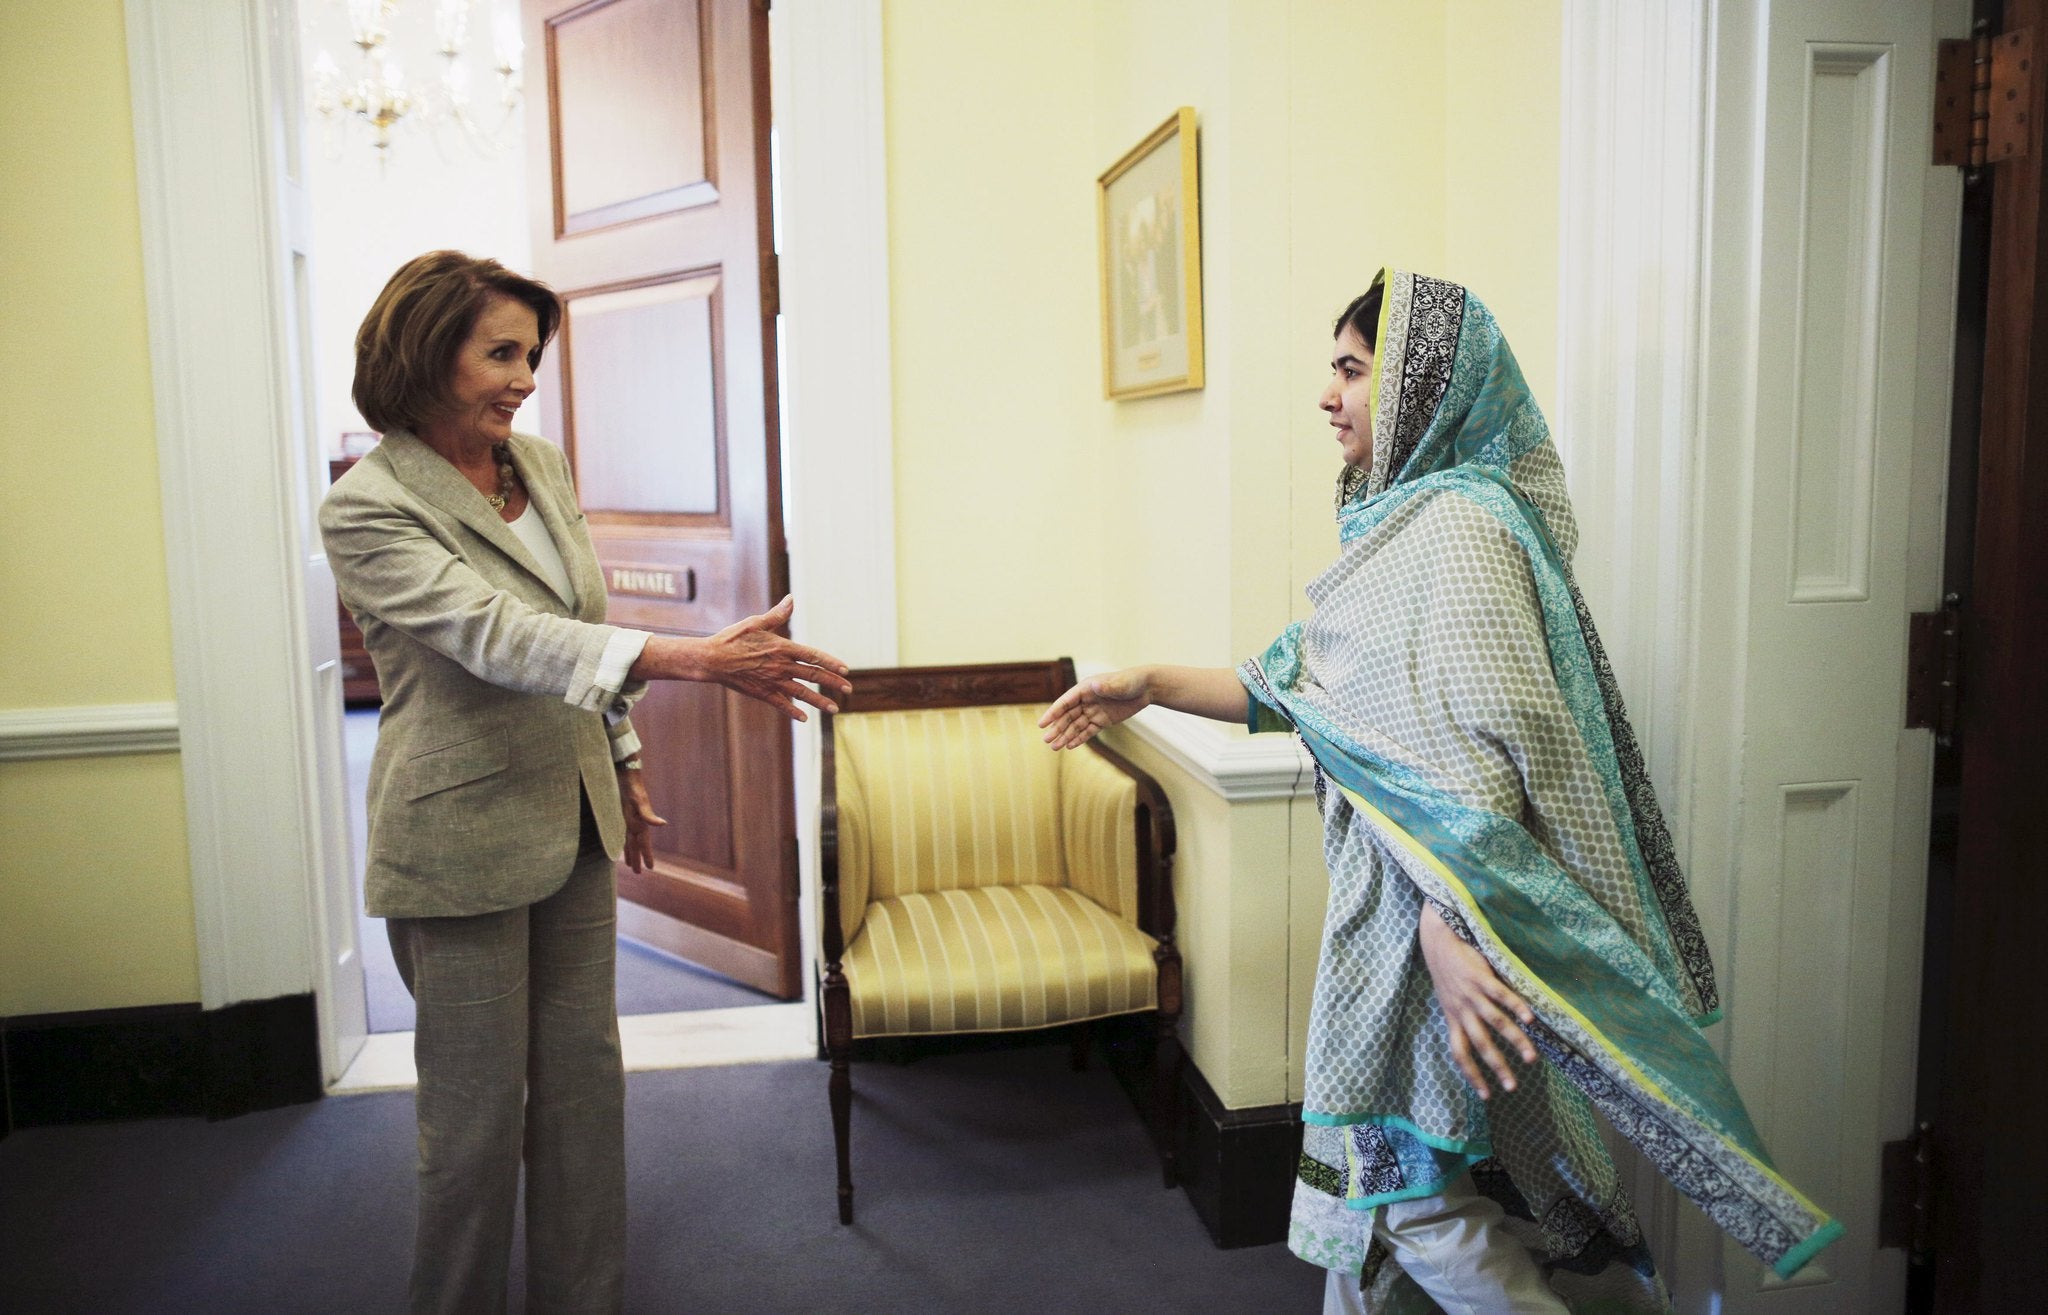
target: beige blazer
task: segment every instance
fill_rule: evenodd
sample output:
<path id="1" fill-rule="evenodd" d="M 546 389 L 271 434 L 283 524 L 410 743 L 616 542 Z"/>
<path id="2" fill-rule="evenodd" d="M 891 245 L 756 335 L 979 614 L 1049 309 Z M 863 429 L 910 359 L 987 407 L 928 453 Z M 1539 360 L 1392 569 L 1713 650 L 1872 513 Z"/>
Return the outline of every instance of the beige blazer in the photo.
<path id="1" fill-rule="evenodd" d="M 581 799 L 586 795 L 608 853 L 620 855 L 624 829 L 609 740 L 632 731 L 624 717 L 608 728 L 602 707 L 624 708 L 644 687 L 633 681 L 617 700 L 592 686 L 603 652 L 618 629 L 604 624 L 606 589 L 564 455 L 545 440 L 515 434 L 510 445 L 515 466 L 562 557 L 577 595 L 574 609 L 545 583 L 530 552 L 468 480 L 414 435 L 396 430 L 332 485 L 318 519 L 342 601 L 357 619 L 385 700 L 368 786 L 369 837 L 365 904 L 374 917 L 466 916 L 529 904 L 550 895 L 566 881 L 579 848 Z"/>

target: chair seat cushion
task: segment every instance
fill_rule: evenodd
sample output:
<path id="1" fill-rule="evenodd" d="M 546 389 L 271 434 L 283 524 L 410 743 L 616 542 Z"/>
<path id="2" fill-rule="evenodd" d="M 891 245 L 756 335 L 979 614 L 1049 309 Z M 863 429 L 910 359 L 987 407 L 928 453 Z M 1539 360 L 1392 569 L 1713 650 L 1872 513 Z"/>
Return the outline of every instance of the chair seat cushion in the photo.
<path id="1" fill-rule="evenodd" d="M 1156 941 L 1065 886 L 985 886 L 904 895 L 873 902 L 842 962 L 851 997 L 853 1034 L 858 1037 L 1029 1029 L 1157 1008 L 1157 972 L 1152 956 Z"/>

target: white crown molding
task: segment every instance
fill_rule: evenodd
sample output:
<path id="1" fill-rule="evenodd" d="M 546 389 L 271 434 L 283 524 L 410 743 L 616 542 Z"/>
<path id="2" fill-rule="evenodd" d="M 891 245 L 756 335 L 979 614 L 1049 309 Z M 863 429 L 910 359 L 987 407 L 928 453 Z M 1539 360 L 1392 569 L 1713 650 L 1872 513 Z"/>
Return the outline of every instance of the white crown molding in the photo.
<path id="1" fill-rule="evenodd" d="M 180 738 L 176 703 L 166 702 L 0 710 L 0 762 L 177 752 Z"/>
<path id="2" fill-rule="evenodd" d="M 1314 783 L 1313 761 L 1294 735 L 1272 734 L 1248 735 L 1220 721 L 1155 706 L 1137 713 L 1124 727 L 1141 741 L 1166 756 L 1201 784 L 1231 803 L 1285 798 L 1313 794 Z M 1112 669 L 1108 663 L 1077 662 L 1077 672 L 1083 676 L 1097 675 Z"/>

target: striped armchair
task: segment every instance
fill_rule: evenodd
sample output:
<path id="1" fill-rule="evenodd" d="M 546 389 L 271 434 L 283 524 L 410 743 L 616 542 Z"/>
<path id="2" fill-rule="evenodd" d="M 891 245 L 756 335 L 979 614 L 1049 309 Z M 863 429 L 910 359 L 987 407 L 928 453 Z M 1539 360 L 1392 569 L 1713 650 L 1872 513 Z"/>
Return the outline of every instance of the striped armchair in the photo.
<path id="1" fill-rule="evenodd" d="M 849 1141 L 851 1052 L 857 1039 L 1028 1030 L 1077 1025 L 1075 1063 L 1085 1063 L 1088 1023 L 1120 1015 L 1146 1015 L 1147 1111 L 1169 1187 L 1176 1177 L 1181 962 L 1173 941 L 1174 907 L 1170 880 L 1174 835 L 1170 807 L 1156 782 L 1099 742 L 1060 754 L 1045 747 L 1035 719 L 1075 678 L 1071 659 L 1050 662 L 855 671 L 854 692 L 822 725 L 822 1001 L 842 1224 L 853 1221 Z"/>

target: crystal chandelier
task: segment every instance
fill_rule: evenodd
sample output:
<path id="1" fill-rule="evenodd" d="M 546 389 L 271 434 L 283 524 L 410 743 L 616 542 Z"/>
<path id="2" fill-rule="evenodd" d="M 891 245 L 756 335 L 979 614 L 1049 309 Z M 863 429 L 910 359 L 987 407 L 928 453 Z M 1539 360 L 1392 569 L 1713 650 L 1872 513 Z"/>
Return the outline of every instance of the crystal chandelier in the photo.
<path id="1" fill-rule="evenodd" d="M 408 86 L 401 63 L 391 50 L 392 20 L 400 0 L 330 0 L 346 7 L 351 40 L 357 50 L 354 77 L 345 76 L 336 60 L 323 49 L 314 63 L 310 105 L 325 123 L 330 149 L 338 151 L 337 135 L 353 126 L 367 134 L 381 161 L 388 160 L 394 131 L 427 128 L 438 144 L 449 129 L 487 157 L 503 149 L 521 101 L 522 44 L 516 0 L 498 0 L 492 12 L 492 63 L 497 79 L 495 122 L 483 123 L 471 101 L 469 63 L 464 59 L 473 0 L 434 0 L 432 23 L 434 47 L 443 62 L 439 78 L 418 87 Z"/>

